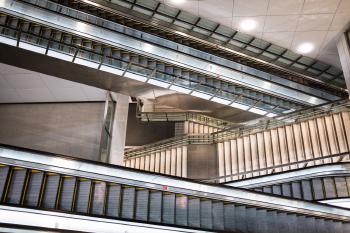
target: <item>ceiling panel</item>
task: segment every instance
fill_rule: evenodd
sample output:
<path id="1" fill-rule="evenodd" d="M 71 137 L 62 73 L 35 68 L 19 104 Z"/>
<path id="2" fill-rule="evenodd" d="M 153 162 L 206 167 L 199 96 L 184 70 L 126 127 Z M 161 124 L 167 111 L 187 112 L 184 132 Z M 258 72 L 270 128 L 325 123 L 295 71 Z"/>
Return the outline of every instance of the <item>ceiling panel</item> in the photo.
<path id="1" fill-rule="evenodd" d="M 335 45 L 339 36 L 346 28 L 350 26 L 350 0 L 219 0 L 183 0 L 185 2 L 176 4 L 174 0 L 161 0 L 161 2 L 186 11 L 203 18 L 207 18 L 236 30 L 240 31 L 240 22 L 245 19 L 254 19 L 257 23 L 257 27 L 253 30 L 244 32 L 284 47 L 295 51 L 299 44 L 305 42 L 314 42 L 316 47 L 314 51 L 304 55 L 325 61 L 325 50 L 331 42 Z M 340 68 L 339 58 L 331 63 Z"/>
<path id="2" fill-rule="evenodd" d="M 0 63 L 0 103 L 11 103 L 34 102 L 51 102 L 94 101 L 104 101 L 105 99 L 106 91 L 104 90 L 78 83 L 31 71 Z"/>

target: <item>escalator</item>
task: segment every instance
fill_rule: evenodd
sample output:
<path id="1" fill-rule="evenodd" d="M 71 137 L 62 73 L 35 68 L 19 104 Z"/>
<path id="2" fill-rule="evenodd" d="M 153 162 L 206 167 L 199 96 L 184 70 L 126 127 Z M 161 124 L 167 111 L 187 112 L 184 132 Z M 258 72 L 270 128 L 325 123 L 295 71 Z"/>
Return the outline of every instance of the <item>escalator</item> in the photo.
<path id="1" fill-rule="evenodd" d="M 134 170 L 122 167 L 92 162 L 5 146 L 0 148 L 0 191 L 1 199 L 0 212 L 13 211 L 24 212 L 33 211 L 38 214 L 46 215 L 66 215 L 75 218 L 92 218 L 97 221 L 108 221 L 112 220 L 173 228 L 178 228 L 182 231 L 191 232 L 197 231 L 234 232 L 334 232 L 350 232 L 350 210 L 343 209 L 301 200 L 290 199 L 243 189 L 200 183 L 185 179 Z M 11 220 L 9 216 L 0 215 L 0 222 L 7 223 Z"/>
<path id="2" fill-rule="evenodd" d="M 24 1 L 32 4 L 27 4 L 20 1 L 7 0 L 2 4 L 1 29 L 2 42 L 46 55 L 122 76 L 128 78 L 198 97 L 270 117 L 305 107 L 324 103 L 340 99 L 343 95 L 338 96 L 325 90 L 308 87 L 301 84 L 277 81 L 278 77 L 274 77 L 275 80 L 271 82 L 271 76 L 257 70 L 250 74 L 219 65 L 214 70 L 212 62 L 199 59 L 192 56 L 196 52 L 191 52 L 191 56 L 185 54 L 187 48 L 176 51 L 157 46 L 142 41 L 150 37 L 126 27 L 98 17 L 49 1 Z"/>

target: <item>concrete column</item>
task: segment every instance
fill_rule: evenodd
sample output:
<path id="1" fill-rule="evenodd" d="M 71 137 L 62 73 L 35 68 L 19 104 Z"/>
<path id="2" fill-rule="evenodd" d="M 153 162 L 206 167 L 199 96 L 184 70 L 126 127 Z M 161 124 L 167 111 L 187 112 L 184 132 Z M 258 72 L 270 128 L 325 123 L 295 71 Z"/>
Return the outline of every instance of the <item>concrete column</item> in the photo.
<path id="1" fill-rule="evenodd" d="M 337 46 L 338 52 L 340 59 L 343 72 L 347 87 L 348 90 L 350 90 L 350 41 L 349 43 L 350 32 L 346 32 L 348 33 L 344 33 L 339 40 Z"/>
<path id="2" fill-rule="evenodd" d="M 125 144 L 127 124 L 128 115 L 129 101 L 129 96 L 124 95 L 115 93 L 112 93 L 112 97 L 116 102 L 113 124 L 112 135 L 109 158 L 108 159 L 108 163 L 118 165 L 123 165 L 123 160 Z"/>

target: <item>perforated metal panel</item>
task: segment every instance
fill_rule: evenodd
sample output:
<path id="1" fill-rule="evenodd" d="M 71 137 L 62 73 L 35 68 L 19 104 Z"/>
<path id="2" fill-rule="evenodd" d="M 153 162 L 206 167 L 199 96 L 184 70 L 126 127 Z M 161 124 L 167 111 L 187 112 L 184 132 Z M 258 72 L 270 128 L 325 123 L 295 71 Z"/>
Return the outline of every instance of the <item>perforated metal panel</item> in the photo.
<path id="1" fill-rule="evenodd" d="M 188 222 L 189 226 L 196 227 L 200 227 L 200 199 L 198 198 L 194 198 L 190 197 L 188 201 Z"/>
<path id="2" fill-rule="evenodd" d="M 94 182 L 93 189 L 93 193 L 91 203 L 91 213 L 97 215 L 102 215 L 104 212 L 105 201 L 106 189 L 106 183 L 104 182 Z"/>
<path id="3" fill-rule="evenodd" d="M 88 180 L 82 179 L 78 181 L 78 188 L 76 197 L 75 210 L 80 213 L 87 213 L 88 211 L 89 205 L 89 201 L 91 186 L 91 180 Z"/>
<path id="4" fill-rule="evenodd" d="M 44 176 L 44 173 L 42 172 L 36 171 L 32 171 L 30 174 L 30 178 L 27 189 L 25 197 L 25 202 L 24 200 L 25 205 L 32 206 L 36 206 L 38 205 L 41 189 Z"/>
<path id="5" fill-rule="evenodd" d="M 0 201 L 4 194 L 5 186 L 7 178 L 9 171 L 9 167 L 7 166 L 0 166 Z"/>
<path id="6" fill-rule="evenodd" d="M 212 203 L 213 217 L 213 227 L 214 229 L 223 230 L 224 228 L 224 211 L 223 202 L 214 202 Z"/>
<path id="7" fill-rule="evenodd" d="M 121 186 L 120 185 L 112 184 L 108 184 L 107 198 L 106 213 L 107 216 L 115 217 L 119 217 L 120 209 L 121 190 Z"/>
<path id="8" fill-rule="evenodd" d="M 187 217 L 188 217 L 187 213 L 188 209 L 187 207 L 188 203 L 187 196 L 178 194 L 177 196 L 176 194 L 176 224 L 182 225 L 186 226 L 187 224 Z"/>
<path id="9" fill-rule="evenodd" d="M 74 177 L 63 177 L 62 180 L 60 195 L 59 200 L 59 209 L 67 211 L 69 211 L 72 209 L 74 192 L 76 182 L 76 178 Z"/>
<path id="10" fill-rule="evenodd" d="M 200 219 L 201 227 L 209 229 L 211 229 L 213 225 L 212 222 L 212 201 L 210 200 L 201 200 L 200 205 Z"/>
<path id="11" fill-rule="evenodd" d="M 136 190 L 136 219 L 139 220 L 147 221 L 148 219 L 148 215 L 149 197 L 149 190 L 146 189 Z"/>
<path id="12" fill-rule="evenodd" d="M 7 196 L 7 202 L 13 204 L 19 204 L 21 200 L 22 194 L 22 193 L 24 186 L 26 175 L 27 170 L 26 169 L 18 168 L 14 168 L 12 172 L 12 175 L 10 183 L 9 190 Z"/>
<path id="13" fill-rule="evenodd" d="M 51 208 L 49 209 L 55 208 L 56 204 L 56 199 L 57 197 L 59 184 L 60 176 L 56 174 L 47 174 L 46 177 L 44 195 L 44 197 L 42 202 L 42 206 L 45 208 Z"/>
<path id="14" fill-rule="evenodd" d="M 162 222 L 165 223 L 174 224 L 175 216 L 175 194 L 168 193 L 164 193 L 163 195 L 162 218 Z"/>
<path id="15" fill-rule="evenodd" d="M 149 209 L 150 207 L 149 214 L 149 221 L 154 222 L 161 222 L 162 214 L 162 192 L 158 191 L 150 191 L 150 202 Z"/>
<path id="16" fill-rule="evenodd" d="M 122 206 L 121 217 L 130 219 L 134 218 L 135 202 L 135 188 L 133 187 L 123 187 L 122 192 Z"/>

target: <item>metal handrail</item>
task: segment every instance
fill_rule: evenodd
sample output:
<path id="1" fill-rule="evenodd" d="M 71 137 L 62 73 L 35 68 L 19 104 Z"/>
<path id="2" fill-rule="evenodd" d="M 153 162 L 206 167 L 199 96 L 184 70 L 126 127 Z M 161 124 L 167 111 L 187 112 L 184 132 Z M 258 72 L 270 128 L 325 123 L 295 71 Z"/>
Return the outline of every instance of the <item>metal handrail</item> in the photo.
<path id="1" fill-rule="evenodd" d="M 228 175 L 215 177 L 213 178 L 196 179 L 197 181 L 204 182 L 210 182 L 221 183 L 220 179 L 221 181 L 222 179 L 224 183 L 226 178 L 232 178 L 236 177 L 237 179 L 238 180 L 245 179 L 247 174 L 252 174 L 258 172 L 267 171 L 271 170 L 272 172 L 269 174 L 274 174 L 275 170 L 276 169 L 300 164 L 304 164 L 304 167 L 307 167 L 308 163 L 317 161 L 339 157 L 339 160 L 336 162 L 341 162 L 344 157 L 350 155 L 350 150 L 349 152 L 345 152 L 337 154 L 320 157 L 309 159 L 307 159 L 300 161 L 285 163 L 286 164 L 275 165 L 268 167 L 256 169 L 250 171 L 240 172 Z M 294 169 L 289 169 L 292 170 Z"/>
<path id="2" fill-rule="evenodd" d="M 221 142 L 225 140 L 232 139 L 254 133 L 277 127 L 307 120 L 308 119 L 328 115 L 332 113 L 350 111 L 350 100 L 347 99 L 316 106 L 302 111 L 298 111 L 271 118 L 259 118 L 261 119 L 246 122 L 237 127 L 228 129 L 208 134 L 185 135 L 171 138 L 145 145 L 139 148 L 127 150 L 124 155 L 127 158 L 144 155 L 153 152 L 159 151 L 165 148 L 173 147 L 182 145 L 197 144 L 211 144 Z"/>

